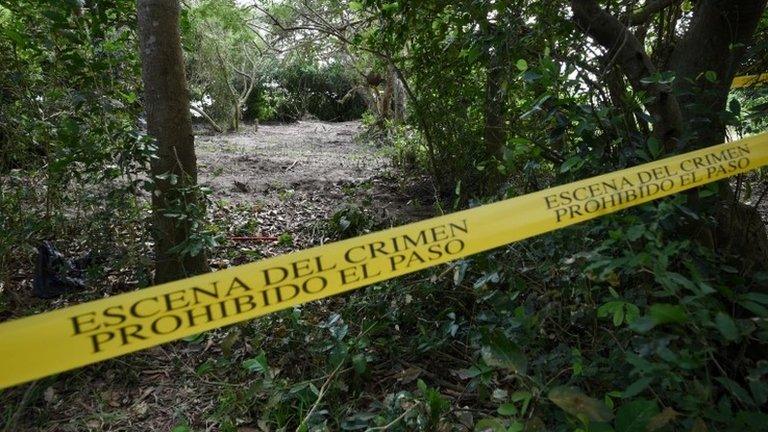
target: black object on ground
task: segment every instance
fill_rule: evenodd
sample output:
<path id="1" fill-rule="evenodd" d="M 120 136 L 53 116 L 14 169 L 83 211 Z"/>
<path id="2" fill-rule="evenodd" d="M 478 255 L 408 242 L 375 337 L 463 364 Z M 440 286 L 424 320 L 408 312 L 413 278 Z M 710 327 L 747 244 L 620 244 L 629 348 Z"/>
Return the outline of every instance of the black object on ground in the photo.
<path id="1" fill-rule="evenodd" d="M 60 253 L 50 241 L 45 241 L 38 247 L 38 255 L 33 288 L 33 296 L 44 299 L 51 299 L 59 297 L 69 292 L 81 290 L 86 286 L 83 277 L 83 271 L 88 265 L 91 260 L 89 255 L 77 260 L 69 260 Z"/>

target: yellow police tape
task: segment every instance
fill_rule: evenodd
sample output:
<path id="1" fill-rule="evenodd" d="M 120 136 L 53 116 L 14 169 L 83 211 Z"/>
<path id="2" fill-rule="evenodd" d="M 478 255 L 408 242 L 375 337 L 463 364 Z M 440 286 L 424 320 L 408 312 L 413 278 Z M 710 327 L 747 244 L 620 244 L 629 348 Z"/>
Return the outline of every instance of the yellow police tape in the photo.
<path id="1" fill-rule="evenodd" d="M 559 229 L 768 165 L 768 134 L 764 134 L 496 203 L 262 261 L 108 298 L 10 322 L 0 325 L 0 389 L 115 357 L 338 294 L 499 247 L 520 240 Z"/>
<path id="2" fill-rule="evenodd" d="M 739 89 L 758 85 L 763 84 L 768 84 L 768 73 L 763 74 L 747 76 L 743 76 L 735 78 L 732 84 L 732 89 Z"/>

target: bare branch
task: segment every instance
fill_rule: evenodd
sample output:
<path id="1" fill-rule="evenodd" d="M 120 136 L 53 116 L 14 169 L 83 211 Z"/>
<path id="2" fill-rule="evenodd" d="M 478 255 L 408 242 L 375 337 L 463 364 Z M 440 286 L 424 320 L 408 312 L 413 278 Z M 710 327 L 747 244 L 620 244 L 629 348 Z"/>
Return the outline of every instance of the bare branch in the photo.
<path id="1" fill-rule="evenodd" d="M 190 109 L 205 119 L 214 130 L 218 133 L 223 133 L 224 129 L 203 110 L 193 105 L 190 105 Z"/>
<path id="2" fill-rule="evenodd" d="M 683 0 L 651 0 L 643 7 L 633 12 L 629 17 L 628 22 L 630 26 L 639 26 L 647 23 L 653 16 L 655 14 L 675 4 L 680 4 Z"/>

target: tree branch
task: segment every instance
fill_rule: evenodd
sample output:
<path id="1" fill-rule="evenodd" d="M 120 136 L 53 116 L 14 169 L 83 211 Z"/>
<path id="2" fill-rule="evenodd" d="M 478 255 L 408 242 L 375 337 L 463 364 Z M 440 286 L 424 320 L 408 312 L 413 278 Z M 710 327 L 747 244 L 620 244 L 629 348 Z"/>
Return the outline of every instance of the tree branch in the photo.
<path id="1" fill-rule="evenodd" d="M 683 0 L 654 0 L 648 2 L 645 6 L 631 13 L 629 16 L 628 22 L 630 26 L 639 26 L 646 23 L 657 13 L 674 4 L 679 4 Z"/>
<path id="2" fill-rule="evenodd" d="M 209 116 L 205 111 L 200 108 L 193 106 L 195 105 L 190 105 L 190 109 L 205 119 L 214 130 L 218 133 L 223 133 L 224 129 Z"/>
<path id="3" fill-rule="evenodd" d="M 628 79 L 635 92 L 644 92 L 648 97 L 645 106 L 653 118 L 654 137 L 664 144 L 665 149 L 674 150 L 683 130 L 682 114 L 677 100 L 673 94 L 670 85 L 643 80 L 658 74 L 658 70 L 639 41 L 619 19 L 602 9 L 595 0 L 570 0 L 576 24 L 585 34 L 590 36 L 600 45 L 607 49 L 610 58 L 614 59 Z"/>

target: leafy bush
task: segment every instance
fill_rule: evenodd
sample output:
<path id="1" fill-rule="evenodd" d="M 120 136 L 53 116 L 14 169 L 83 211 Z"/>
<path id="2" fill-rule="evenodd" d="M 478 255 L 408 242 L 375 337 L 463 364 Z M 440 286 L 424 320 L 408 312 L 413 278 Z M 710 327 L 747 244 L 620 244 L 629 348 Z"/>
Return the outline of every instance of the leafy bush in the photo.
<path id="1" fill-rule="evenodd" d="M 135 4 L 128 0 L 85 6 L 80 2 L 38 1 L 15 0 L 0 8 L 3 35 L 0 39 L 0 146 L 0 171 L 2 186 L 3 237 L 0 261 L 4 261 L 17 252 L 27 253 L 42 238 L 55 238 L 77 226 L 82 234 L 99 232 L 97 237 L 105 241 L 104 226 L 119 226 L 122 216 L 132 217 L 132 211 L 124 206 L 135 202 L 131 197 L 143 185 L 140 176 L 154 153 L 154 146 L 139 132 L 138 121 L 141 110 L 139 97 L 140 77 L 135 33 Z M 114 208 L 124 208 L 124 212 L 114 215 Z"/>
<path id="2" fill-rule="evenodd" d="M 361 118 L 367 107 L 365 100 L 354 90 L 357 86 L 357 78 L 350 74 L 342 64 L 335 62 L 325 66 L 319 66 L 306 62 L 293 62 L 285 64 L 280 64 L 264 77 L 258 88 L 253 92 L 246 105 L 246 119 L 253 119 L 257 118 L 261 121 L 294 121 L 308 115 L 324 121 L 349 121 Z"/>

